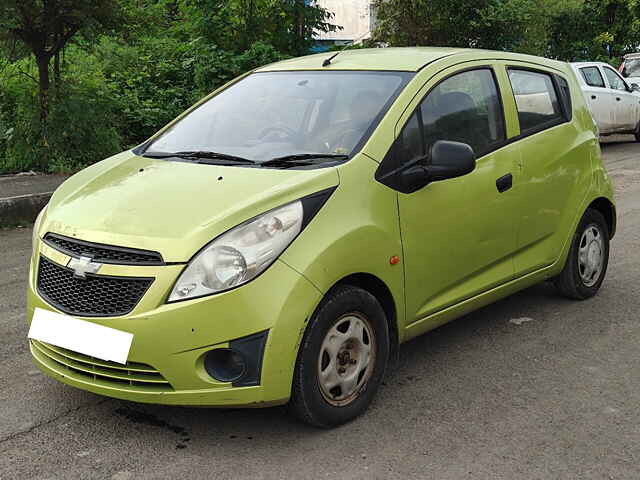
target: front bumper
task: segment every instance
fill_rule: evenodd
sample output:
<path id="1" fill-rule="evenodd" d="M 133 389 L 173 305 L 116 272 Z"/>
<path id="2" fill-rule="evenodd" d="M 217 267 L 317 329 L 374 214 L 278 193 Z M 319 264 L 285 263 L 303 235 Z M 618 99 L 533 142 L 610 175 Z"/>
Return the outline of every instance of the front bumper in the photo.
<path id="1" fill-rule="evenodd" d="M 230 291 L 208 297 L 170 304 L 165 303 L 168 293 L 185 265 L 169 265 L 161 267 L 105 265 L 100 274 L 120 276 L 155 277 L 154 282 L 135 309 L 128 316 L 108 318 L 82 318 L 97 324 L 132 333 L 134 337 L 127 366 L 112 364 L 37 342 L 31 341 L 30 345 L 35 364 L 48 375 L 66 384 L 102 395 L 138 402 L 181 405 L 221 406 L 264 406 L 286 403 L 290 395 L 294 367 L 301 338 L 307 321 L 321 297 L 321 293 L 306 279 L 279 259 L 265 272 L 250 283 Z M 217 381 L 208 375 L 204 366 L 204 355 L 212 349 L 228 347 L 230 341 L 268 330 L 259 386 L 239 386 Z M 65 266 L 70 258 L 39 241 L 38 251 L 32 258 L 28 290 L 27 319 L 31 321 L 35 308 L 58 311 L 42 299 L 36 288 L 38 255 Z"/>

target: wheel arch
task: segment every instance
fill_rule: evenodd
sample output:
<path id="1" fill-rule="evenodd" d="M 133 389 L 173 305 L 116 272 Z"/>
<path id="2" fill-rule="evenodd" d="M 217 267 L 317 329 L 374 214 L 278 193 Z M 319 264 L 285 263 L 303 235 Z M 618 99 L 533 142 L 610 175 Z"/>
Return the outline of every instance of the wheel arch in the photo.
<path id="1" fill-rule="evenodd" d="M 607 223 L 609 230 L 609 235 L 611 240 L 615 236 L 617 225 L 616 209 L 612 202 L 605 197 L 599 197 L 590 203 L 588 207 L 589 209 L 593 209 L 600 212 L 604 217 Z"/>
<path id="2" fill-rule="evenodd" d="M 388 327 L 390 342 L 390 360 L 395 361 L 398 359 L 399 351 L 399 333 L 396 303 L 390 289 L 381 279 L 374 275 L 367 273 L 353 273 L 339 280 L 328 290 L 327 294 L 337 287 L 344 285 L 348 285 L 360 288 L 366 291 L 375 297 L 380 303 L 385 313 Z"/>

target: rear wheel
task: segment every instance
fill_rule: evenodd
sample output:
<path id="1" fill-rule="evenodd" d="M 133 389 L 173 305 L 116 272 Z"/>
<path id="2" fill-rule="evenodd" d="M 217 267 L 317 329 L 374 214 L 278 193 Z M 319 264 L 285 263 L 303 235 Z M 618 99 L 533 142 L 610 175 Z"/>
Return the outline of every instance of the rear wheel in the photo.
<path id="1" fill-rule="evenodd" d="M 323 301 L 311 319 L 300 348 L 294 374 L 292 396 L 289 406 L 290 412 L 299 419 L 312 425 L 326 428 L 347 422 L 363 413 L 369 406 L 383 378 L 389 355 L 389 335 L 385 313 L 376 299 L 367 291 L 351 286 L 340 286 L 330 293 Z"/>
<path id="2" fill-rule="evenodd" d="M 609 233 L 607 224 L 605 219 L 599 211 L 592 209 L 588 209 L 582 218 L 574 237 L 567 261 L 561 274 L 555 279 L 555 283 L 560 292 L 569 298 L 583 300 L 594 296 L 600 288 L 605 277 L 609 258 Z"/>

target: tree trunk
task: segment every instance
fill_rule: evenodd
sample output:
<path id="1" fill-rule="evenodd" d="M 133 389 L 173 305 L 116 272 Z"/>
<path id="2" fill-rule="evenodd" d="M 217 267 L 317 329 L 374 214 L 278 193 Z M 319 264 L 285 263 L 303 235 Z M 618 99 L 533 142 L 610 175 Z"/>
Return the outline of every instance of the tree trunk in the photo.
<path id="1" fill-rule="evenodd" d="M 248 0 L 247 19 L 246 25 L 247 35 L 247 47 L 249 47 L 254 43 L 256 36 L 256 32 L 257 28 L 256 23 L 257 16 L 258 14 L 255 0 Z"/>
<path id="2" fill-rule="evenodd" d="M 39 55 L 35 57 L 38 68 L 39 81 L 40 116 L 41 120 L 45 125 L 49 112 L 49 104 L 48 99 L 49 95 L 50 83 L 49 68 L 50 56 L 46 55 Z"/>
<path id="3" fill-rule="evenodd" d="M 54 57 L 54 67 L 53 69 L 54 73 L 54 77 L 55 92 L 56 97 L 60 89 L 61 79 L 61 53 L 59 50 Z"/>
<path id="4" fill-rule="evenodd" d="M 303 0 L 296 0 L 296 10 L 295 15 L 296 19 L 296 23 L 295 27 L 297 35 L 297 43 L 296 47 L 299 55 L 303 55 L 305 52 L 303 46 L 305 43 L 305 14 L 304 10 L 306 6 Z"/>

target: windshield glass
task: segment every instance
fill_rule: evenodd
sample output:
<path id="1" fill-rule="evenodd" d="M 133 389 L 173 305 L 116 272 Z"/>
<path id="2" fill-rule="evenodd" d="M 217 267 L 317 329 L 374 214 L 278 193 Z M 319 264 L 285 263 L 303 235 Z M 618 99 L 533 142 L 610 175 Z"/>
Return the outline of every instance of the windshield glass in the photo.
<path id="1" fill-rule="evenodd" d="M 296 154 L 351 154 L 377 124 L 393 101 L 413 75 L 406 72 L 301 71 L 287 72 L 255 73 L 238 82 L 198 107 L 170 128 L 149 146 L 146 153 L 193 151 L 210 151 L 240 157 L 259 162 Z"/>
<path id="2" fill-rule="evenodd" d="M 624 63 L 623 75 L 626 79 L 626 77 L 636 77 L 640 76 L 640 59 L 627 59 Z"/>

